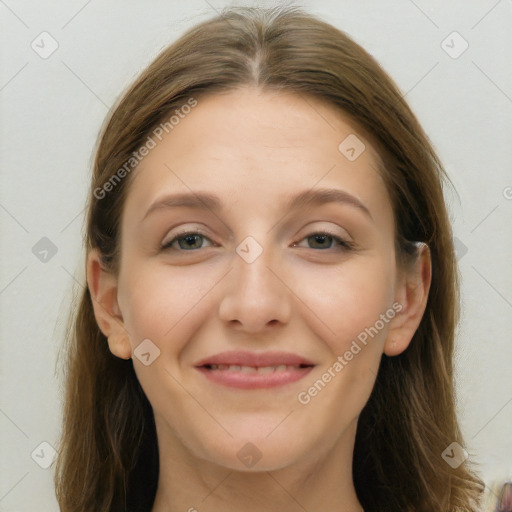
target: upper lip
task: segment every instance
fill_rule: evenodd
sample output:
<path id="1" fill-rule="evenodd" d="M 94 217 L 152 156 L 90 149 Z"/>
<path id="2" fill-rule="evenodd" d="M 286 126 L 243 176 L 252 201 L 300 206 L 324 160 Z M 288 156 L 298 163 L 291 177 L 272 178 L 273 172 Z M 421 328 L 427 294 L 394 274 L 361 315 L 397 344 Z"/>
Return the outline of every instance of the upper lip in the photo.
<path id="1" fill-rule="evenodd" d="M 314 363 L 298 355 L 291 353 L 275 351 L 267 352 L 233 351 L 228 351 L 216 354 L 203 359 L 197 362 L 194 366 L 199 367 L 209 365 L 233 365 L 259 367 L 268 367 L 284 365 L 291 366 L 299 366 L 301 365 L 314 366 Z"/>

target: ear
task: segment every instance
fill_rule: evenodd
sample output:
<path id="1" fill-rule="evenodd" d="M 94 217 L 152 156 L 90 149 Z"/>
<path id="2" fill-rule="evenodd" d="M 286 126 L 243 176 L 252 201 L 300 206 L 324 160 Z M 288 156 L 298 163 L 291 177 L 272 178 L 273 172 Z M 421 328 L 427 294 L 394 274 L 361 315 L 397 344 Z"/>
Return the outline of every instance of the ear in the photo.
<path id="1" fill-rule="evenodd" d="M 110 350 L 115 356 L 125 359 L 130 359 L 132 353 L 129 335 L 125 328 L 119 306 L 117 300 L 117 278 L 110 272 L 104 269 L 101 263 L 100 252 L 96 247 L 88 253 L 86 268 L 87 282 L 92 302 L 95 317 L 98 325 L 103 334 L 107 337 Z"/>
<path id="2" fill-rule="evenodd" d="M 409 345 L 422 319 L 426 306 L 430 288 L 432 271 L 430 250 L 427 244 L 419 242 L 418 253 L 414 262 L 405 269 L 401 270 L 399 274 L 395 297 L 395 301 L 401 305 L 401 309 L 391 322 L 384 346 L 384 353 L 389 356 L 395 356 L 403 352 Z"/>

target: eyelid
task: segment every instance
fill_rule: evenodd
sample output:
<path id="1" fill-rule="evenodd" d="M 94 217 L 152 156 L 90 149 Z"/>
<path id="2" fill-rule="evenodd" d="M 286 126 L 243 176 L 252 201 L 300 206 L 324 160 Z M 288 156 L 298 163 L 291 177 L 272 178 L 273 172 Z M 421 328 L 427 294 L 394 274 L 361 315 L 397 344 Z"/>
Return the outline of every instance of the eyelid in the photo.
<path id="1" fill-rule="evenodd" d="M 319 228 L 319 229 L 309 231 L 309 232 L 301 237 L 298 242 L 293 243 L 292 247 L 297 247 L 299 243 L 315 235 L 326 235 L 330 237 L 334 240 L 335 246 L 327 249 L 321 249 L 320 252 L 337 250 L 340 251 L 353 251 L 357 249 L 357 245 L 353 241 L 348 239 L 342 235 L 336 234 L 332 229 L 323 229 Z M 167 236 L 161 244 L 161 250 L 170 250 L 173 243 L 179 239 L 189 235 L 198 235 L 207 240 L 213 245 L 210 246 L 216 246 L 215 242 L 199 228 L 195 227 L 196 228 L 182 228 L 173 234 L 166 243 Z M 201 248 L 188 251 L 180 249 L 174 249 L 175 251 L 184 253 L 189 252 L 196 252 L 207 247 L 201 247 Z M 317 250 L 309 248 L 316 252 Z"/>
<path id="2" fill-rule="evenodd" d="M 178 238 L 183 237 L 187 235 L 191 235 L 195 234 L 200 235 L 204 238 L 208 239 L 209 241 L 213 243 L 211 239 L 201 228 L 195 227 L 187 227 L 183 228 L 178 228 L 178 230 L 172 233 L 172 236 L 168 233 L 161 243 L 161 248 L 166 248 L 164 247 L 169 246 Z"/>
<path id="3" fill-rule="evenodd" d="M 353 241 L 328 229 L 318 229 L 312 231 L 305 235 L 300 238 L 299 242 L 301 242 L 312 236 L 319 235 L 326 235 L 334 239 L 335 243 L 337 243 L 344 251 L 354 250 L 358 247 L 356 245 Z M 334 250 L 334 247 L 329 249 L 322 249 L 325 251 Z M 296 246 L 299 244 L 295 243 L 292 245 Z"/>
<path id="4" fill-rule="evenodd" d="M 306 233 L 301 236 L 300 240 L 306 238 L 315 234 L 325 234 L 339 239 L 350 244 L 355 244 L 353 238 L 348 231 L 344 228 L 337 224 L 334 226 L 329 222 L 318 220 L 308 223 L 307 227 L 300 231 Z M 324 225 L 320 224 L 324 222 Z"/>

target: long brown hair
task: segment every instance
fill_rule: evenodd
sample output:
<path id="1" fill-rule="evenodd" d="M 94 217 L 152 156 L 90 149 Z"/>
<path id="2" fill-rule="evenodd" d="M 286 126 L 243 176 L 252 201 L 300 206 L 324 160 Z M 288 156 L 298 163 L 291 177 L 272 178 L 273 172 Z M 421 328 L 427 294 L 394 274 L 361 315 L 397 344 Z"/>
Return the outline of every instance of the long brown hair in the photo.
<path id="1" fill-rule="evenodd" d="M 414 256 L 414 247 L 407 241 L 422 241 L 430 246 L 433 274 L 426 311 L 409 347 L 395 358 L 383 355 L 374 389 L 359 418 L 353 460 L 353 477 L 357 495 L 366 512 L 437 512 L 476 511 L 484 485 L 469 466 L 469 459 L 453 469 L 441 455 L 452 442 L 465 446 L 456 418 L 453 361 L 455 329 L 458 321 L 459 282 L 451 229 L 442 193 L 447 176 L 429 140 L 394 83 L 371 56 L 344 33 L 295 6 L 266 9 L 234 7 L 194 27 L 164 50 L 144 71 L 120 99 L 102 128 L 97 148 L 89 197 L 85 238 L 86 250 L 100 248 L 104 266 L 116 274 L 118 270 L 119 229 L 123 206 L 132 176 L 125 166 L 160 121 L 200 94 L 228 91 L 252 84 L 264 90 L 284 90 L 323 99 L 349 116 L 372 137 L 385 164 L 381 170 L 394 208 L 398 264 Z M 94 317 L 90 294 L 87 287 L 79 298 L 68 328 L 63 429 L 55 477 L 57 497 L 62 512 L 149 510 L 155 496 L 158 473 L 158 451 L 152 409 L 137 380 L 131 360 L 121 360 L 112 355 Z"/>

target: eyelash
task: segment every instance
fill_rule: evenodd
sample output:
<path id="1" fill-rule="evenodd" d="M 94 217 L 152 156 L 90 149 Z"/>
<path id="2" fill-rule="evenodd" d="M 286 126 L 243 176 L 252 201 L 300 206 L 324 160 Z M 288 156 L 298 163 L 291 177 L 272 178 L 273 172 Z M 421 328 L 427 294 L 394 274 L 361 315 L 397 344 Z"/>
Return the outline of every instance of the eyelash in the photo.
<path id="1" fill-rule="evenodd" d="M 304 237 L 301 241 L 305 239 L 317 236 L 327 236 L 332 238 L 338 246 L 340 251 L 344 251 L 347 252 L 355 249 L 355 243 L 345 240 L 334 234 L 327 231 L 320 231 L 318 232 L 314 232 Z M 174 242 L 192 235 L 197 235 L 212 242 L 207 236 L 200 232 L 191 230 L 180 233 L 167 243 L 160 248 L 163 250 L 168 250 L 172 249 L 179 252 L 193 252 L 202 248 L 187 250 L 181 249 L 175 249 L 171 247 Z M 323 251 L 333 250 L 331 247 L 326 249 L 317 249 Z M 294 244 L 295 247 L 298 244 Z"/>

